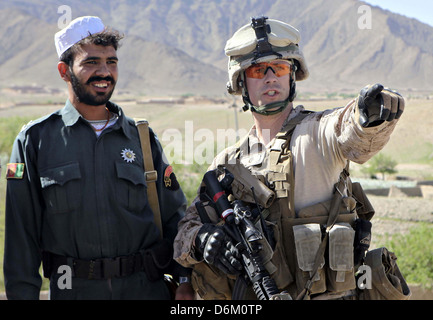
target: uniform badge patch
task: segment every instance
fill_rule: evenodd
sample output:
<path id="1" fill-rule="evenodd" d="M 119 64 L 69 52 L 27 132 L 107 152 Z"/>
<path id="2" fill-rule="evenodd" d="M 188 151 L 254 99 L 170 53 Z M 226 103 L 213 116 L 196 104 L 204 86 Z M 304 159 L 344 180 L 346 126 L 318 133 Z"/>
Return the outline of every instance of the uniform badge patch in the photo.
<path id="1" fill-rule="evenodd" d="M 179 184 L 173 171 L 173 170 L 172 166 L 167 166 L 164 172 L 164 184 L 167 189 L 172 190 L 174 191 L 179 189 Z"/>
<path id="2" fill-rule="evenodd" d="M 23 163 L 8 163 L 7 165 L 7 169 L 6 178 L 9 179 L 23 179 L 24 173 L 25 164 Z"/>
<path id="3" fill-rule="evenodd" d="M 135 154 L 132 150 L 128 149 L 123 149 L 121 153 L 123 160 L 124 160 L 129 163 L 132 163 L 135 159 Z"/>

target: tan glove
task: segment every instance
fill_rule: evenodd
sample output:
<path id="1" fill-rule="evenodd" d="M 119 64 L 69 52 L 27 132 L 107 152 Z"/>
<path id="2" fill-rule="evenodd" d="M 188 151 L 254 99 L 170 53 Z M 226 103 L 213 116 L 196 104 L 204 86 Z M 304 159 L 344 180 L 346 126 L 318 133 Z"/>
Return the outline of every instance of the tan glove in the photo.
<path id="1" fill-rule="evenodd" d="M 368 85 L 361 90 L 358 99 L 358 105 L 360 116 L 360 124 L 364 127 L 371 127 L 376 126 L 386 121 L 391 121 L 400 117 L 404 110 L 405 101 L 401 95 L 397 92 L 388 88 L 384 88 L 381 84 L 376 84 L 372 85 Z"/>

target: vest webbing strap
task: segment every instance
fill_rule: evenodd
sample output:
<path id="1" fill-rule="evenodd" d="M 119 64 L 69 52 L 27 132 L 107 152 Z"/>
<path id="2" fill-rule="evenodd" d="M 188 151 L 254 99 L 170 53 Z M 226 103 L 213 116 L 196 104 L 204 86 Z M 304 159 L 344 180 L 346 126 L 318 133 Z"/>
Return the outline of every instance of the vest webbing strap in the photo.
<path id="1" fill-rule="evenodd" d="M 285 143 L 284 142 L 284 146 L 288 146 L 287 145 L 290 140 L 290 137 L 292 134 L 295 128 L 305 117 L 311 113 L 313 112 L 311 111 L 304 111 L 302 112 L 301 112 L 296 116 L 289 120 L 276 136 L 275 138 L 278 139 L 284 139 Z M 240 154 L 240 148 L 243 144 L 247 142 L 249 138 L 249 135 L 247 134 L 235 144 L 235 158 L 239 160 Z M 228 160 L 227 158 L 226 161 Z"/>
<path id="2" fill-rule="evenodd" d="M 147 185 L 147 193 L 149 204 L 153 212 L 154 217 L 154 221 L 160 231 L 160 238 L 163 239 L 163 234 L 161 218 L 159 204 L 158 196 L 156 187 L 157 173 L 154 169 L 151 147 L 150 143 L 149 126 L 147 120 L 141 119 L 137 119 L 136 124 L 139 133 L 143 157 L 145 172 L 145 177 Z"/>
<path id="3" fill-rule="evenodd" d="M 267 178 L 272 177 L 272 178 L 281 180 L 281 177 L 285 176 L 284 169 L 286 164 L 288 164 L 287 160 L 291 161 L 289 157 L 282 161 L 281 156 L 287 153 L 290 148 L 290 139 L 293 132 L 297 125 L 308 115 L 313 112 L 309 111 L 305 111 L 300 113 L 296 116 L 289 120 L 277 134 L 275 138 L 275 141 L 269 153 L 271 171 L 273 172 L 268 173 Z M 249 281 L 241 277 L 237 277 L 232 295 L 232 299 L 237 300 L 244 298 L 245 291 Z M 287 205 L 280 207 L 280 210 L 284 211 L 283 216 L 288 216 L 288 211 L 294 206 L 289 204 L 289 202 L 293 202 L 293 189 L 290 196 L 288 192 L 278 195 L 287 199 Z M 239 159 L 241 146 L 248 142 L 248 133 L 245 137 L 238 141 L 235 147 L 235 154 L 234 158 Z M 266 213 L 265 219 L 270 212 L 267 208 L 262 213 Z M 229 160 L 228 155 L 226 155 L 226 161 Z M 293 182 L 293 177 L 289 179 Z"/>
<path id="4" fill-rule="evenodd" d="M 274 181 L 276 195 L 280 200 L 280 209 L 283 217 L 291 217 L 294 213 L 294 190 L 295 184 L 293 172 L 293 160 L 290 151 L 290 145 L 291 137 L 297 125 L 302 122 L 305 117 L 312 113 L 312 111 L 303 111 L 288 121 L 276 135 L 275 140 L 269 152 L 269 167 L 270 171 L 267 174 L 267 179 Z M 280 174 L 288 174 L 284 180 L 286 184 L 277 177 Z"/>
<path id="5" fill-rule="evenodd" d="M 329 236 L 329 232 L 332 228 L 336 222 L 338 217 L 339 209 L 340 204 L 343 197 L 343 192 L 347 186 L 347 179 L 349 176 L 349 161 L 347 161 L 347 165 L 340 174 L 339 180 L 334 186 L 334 192 L 329 213 L 328 219 L 326 225 L 325 235 L 319 247 L 315 257 L 314 263 L 309 280 L 306 283 L 303 290 L 299 294 L 296 299 L 299 300 L 304 300 L 309 298 L 310 294 L 310 290 L 313 284 L 313 280 L 315 277 L 325 253 L 326 248 Z"/>

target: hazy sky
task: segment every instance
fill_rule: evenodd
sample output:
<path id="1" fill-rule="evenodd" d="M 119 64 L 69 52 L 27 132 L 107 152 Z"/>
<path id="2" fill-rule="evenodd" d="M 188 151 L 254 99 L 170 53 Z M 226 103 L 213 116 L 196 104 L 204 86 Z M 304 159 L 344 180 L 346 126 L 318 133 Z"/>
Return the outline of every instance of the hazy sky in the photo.
<path id="1" fill-rule="evenodd" d="M 364 2 L 380 7 L 399 14 L 404 15 L 411 18 L 415 18 L 420 21 L 428 24 L 433 27 L 433 1 L 429 0 L 364 0 Z"/>

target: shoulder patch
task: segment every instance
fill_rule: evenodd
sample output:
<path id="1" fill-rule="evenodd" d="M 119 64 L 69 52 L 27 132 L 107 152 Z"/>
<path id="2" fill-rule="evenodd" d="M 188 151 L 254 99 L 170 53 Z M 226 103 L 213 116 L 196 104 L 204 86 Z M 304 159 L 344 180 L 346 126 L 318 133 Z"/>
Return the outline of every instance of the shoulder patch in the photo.
<path id="1" fill-rule="evenodd" d="M 172 190 L 174 191 L 179 189 L 180 186 L 174 173 L 173 170 L 172 166 L 167 166 L 164 172 L 164 184 L 167 189 Z"/>
<path id="2" fill-rule="evenodd" d="M 7 167 L 6 179 L 23 179 L 24 173 L 25 164 L 23 163 L 9 163 L 8 162 Z"/>

